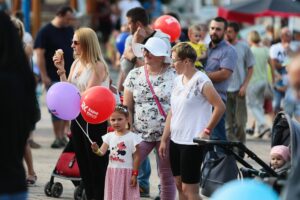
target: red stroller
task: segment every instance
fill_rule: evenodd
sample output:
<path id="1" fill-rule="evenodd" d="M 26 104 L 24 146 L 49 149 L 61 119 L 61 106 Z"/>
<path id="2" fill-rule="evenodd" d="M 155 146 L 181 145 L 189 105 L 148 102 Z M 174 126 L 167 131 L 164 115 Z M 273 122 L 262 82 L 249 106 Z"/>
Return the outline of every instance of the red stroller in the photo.
<path id="1" fill-rule="evenodd" d="M 47 196 L 52 197 L 58 198 L 62 195 L 63 191 L 63 185 L 59 182 L 54 182 L 54 178 L 59 178 L 72 181 L 72 182 L 76 188 L 75 187 L 74 195 L 74 199 L 77 200 L 81 200 L 84 195 L 82 194 L 84 193 L 83 184 L 81 183 L 81 179 L 79 170 L 74 150 L 73 151 L 72 137 L 69 137 L 70 141 L 69 142 L 66 146 L 59 158 L 55 167 L 51 175 L 50 181 L 46 183 L 45 188 L 44 186 L 44 191 Z"/>

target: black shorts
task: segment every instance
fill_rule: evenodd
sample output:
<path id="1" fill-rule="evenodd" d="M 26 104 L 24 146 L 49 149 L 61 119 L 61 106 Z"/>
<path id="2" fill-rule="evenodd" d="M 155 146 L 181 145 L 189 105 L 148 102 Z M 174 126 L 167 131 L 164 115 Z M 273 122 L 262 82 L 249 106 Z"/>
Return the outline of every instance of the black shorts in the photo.
<path id="1" fill-rule="evenodd" d="M 183 183 L 190 184 L 195 184 L 200 182 L 200 169 L 203 159 L 203 147 L 201 147 L 197 145 L 185 145 L 174 143 L 171 139 L 170 144 L 170 159 L 171 169 L 174 177 L 175 176 L 181 176 L 181 179 Z"/>

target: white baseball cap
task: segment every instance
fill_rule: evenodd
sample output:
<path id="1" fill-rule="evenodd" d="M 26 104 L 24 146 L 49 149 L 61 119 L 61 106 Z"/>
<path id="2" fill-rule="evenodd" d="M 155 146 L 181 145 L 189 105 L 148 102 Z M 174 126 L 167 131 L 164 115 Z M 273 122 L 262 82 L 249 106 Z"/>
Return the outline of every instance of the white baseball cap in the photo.
<path id="1" fill-rule="evenodd" d="M 170 50 L 165 41 L 157 37 L 150 37 L 144 45 L 137 43 L 133 43 L 132 48 L 134 54 L 138 57 L 142 57 L 143 55 L 143 50 L 144 48 L 148 50 L 152 55 L 157 56 L 161 56 L 170 57 Z"/>

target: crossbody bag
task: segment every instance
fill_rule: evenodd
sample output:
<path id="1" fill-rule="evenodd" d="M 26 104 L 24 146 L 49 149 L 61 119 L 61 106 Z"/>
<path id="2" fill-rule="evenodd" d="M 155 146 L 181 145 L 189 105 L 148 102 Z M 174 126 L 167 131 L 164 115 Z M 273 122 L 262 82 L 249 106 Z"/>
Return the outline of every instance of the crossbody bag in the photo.
<path id="1" fill-rule="evenodd" d="M 155 93 L 155 92 L 149 79 L 148 69 L 147 71 L 146 66 L 144 66 L 144 68 L 146 79 L 147 82 L 151 92 L 156 103 L 158 108 L 161 115 L 166 119 L 167 116 L 156 94 Z"/>

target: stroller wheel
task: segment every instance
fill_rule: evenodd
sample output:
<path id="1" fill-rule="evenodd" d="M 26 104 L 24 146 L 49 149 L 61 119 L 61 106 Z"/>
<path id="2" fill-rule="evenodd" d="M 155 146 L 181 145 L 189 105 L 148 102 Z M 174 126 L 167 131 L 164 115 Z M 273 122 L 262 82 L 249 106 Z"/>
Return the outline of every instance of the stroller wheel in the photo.
<path id="1" fill-rule="evenodd" d="M 52 196 L 57 198 L 60 197 L 63 191 L 63 187 L 61 183 L 59 182 L 55 182 L 52 186 L 51 188 Z"/>
<path id="2" fill-rule="evenodd" d="M 83 194 L 83 187 L 80 185 L 76 187 L 74 191 L 74 200 L 82 200 Z"/>
<path id="3" fill-rule="evenodd" d="M 50 196 L 48 197 L 52 196 L 51 187 L 52 186 L 50 182 L 47 182 L 44 188 L 44 194 L 45 192 L 46 196 Z"/>

